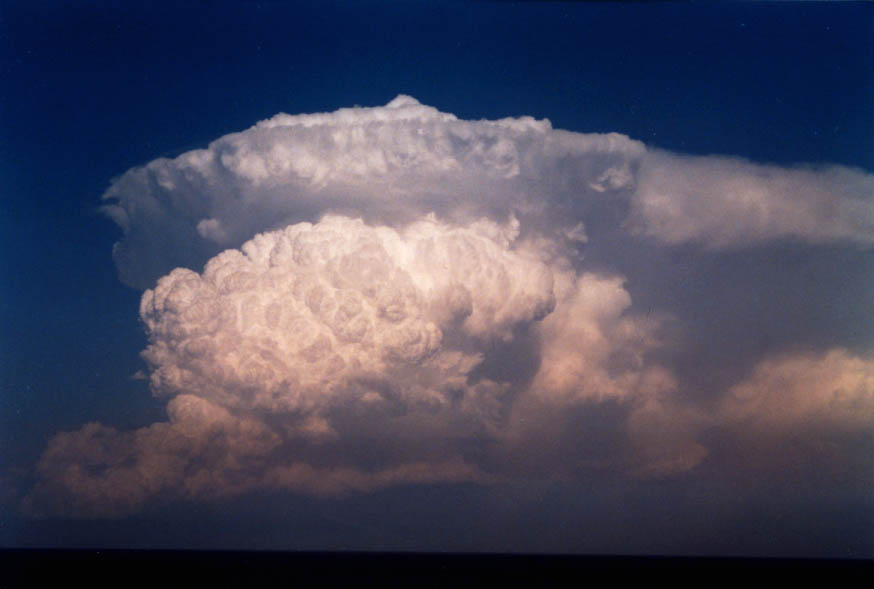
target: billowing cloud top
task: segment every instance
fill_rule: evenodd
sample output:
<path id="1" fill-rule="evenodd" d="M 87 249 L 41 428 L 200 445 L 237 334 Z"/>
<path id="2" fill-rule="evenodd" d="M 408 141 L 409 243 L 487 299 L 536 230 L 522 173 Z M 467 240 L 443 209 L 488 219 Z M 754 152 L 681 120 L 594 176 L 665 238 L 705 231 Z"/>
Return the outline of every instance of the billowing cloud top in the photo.
<path id="1" fill-rule="evenodd" d="M 593 470 L 652 478 L 689 472 L 708 460 L 724 461 L 727 450 L 750 453 L 750 432 L 831 432 L 863 438 L 874 424 L 874 365 L 869 351 L 833 346 L 816 350 L 783 349 L 755 358 L 730 382 L 691 376 L 699 348 L 736 345 L 719 341 L 721 334 L 692 337 L 682 309 L 637 308 L 618 267 L 635 270 L 638 283 L 650 284 L 674 262 L 657 250 L 688 243 L 703 256 L 764 246 L 777 239 L 869 247 L 874 241 L 874 175 L 840 166 L 778 168 L 725 157 L 689 157 L 660 152 L 619 134 L 589 135 L 561 131 L 531 117 L 466 122 L 402 95 L 383 107 L 342 109 L 333 113 L 275 117 L 173 159 L 159 159 L 123 174 L 106 192 L 104 210 L 125 232 L 113 253 L 123 281 L 144 288 L 139 312 L 150 341 L 144 353 L 153 392 L 167 401 L 167 420 L 130 432 L 94 423 L 54 437 L 39 463 L 40 481 L 24 502 L 31 514 L 124 515 L 156 499 L 222 497 L 264 488 L 328 495 L 409 483 L 473 481 L 487 483 L 529 476 L 580 478 Z M 712 432 L 736 441 L 711 452 Z M 717 298 L 706 290 L 693 295 L 709 304 Z M 707 310 L 733 322 L 728 310 Z"/>
<path id="2" fill-rule="evenodd" d="M 141 315 L 152 341 L 144 355 L 153 367 L 151 379 L 154 390 L 169 394 L 194 393 L 229 407 L 307 413 L 354 393 L 362 400 L 381 398 L 380 387 L 384 386 L 405 403 L 444 404 L 465 388 L 465 374 L 480 361 L 479 348 L 495 338 L 509 339 L 515 326 L 540 319 L 554 308 L 551 270 L 530 251 L 510 249 L 518 223 L 505 228 L 488 221 L 452 228 L 429 218 L 411 225 L 401 232 L 341 217 L 327 217 L 315 225 L 305 223 L 257 236 L 238 250 L 229 250 L 209 261 L 202 276 L 185 269 L 175 270 L 142 296 Z"/>

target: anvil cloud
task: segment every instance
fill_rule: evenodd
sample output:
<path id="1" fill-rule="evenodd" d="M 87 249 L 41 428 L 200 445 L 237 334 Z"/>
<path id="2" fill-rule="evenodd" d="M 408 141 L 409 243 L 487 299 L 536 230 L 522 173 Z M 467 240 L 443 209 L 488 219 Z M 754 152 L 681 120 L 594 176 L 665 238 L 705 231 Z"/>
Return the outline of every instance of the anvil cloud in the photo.
<path id="1" fill-rule="evenodd" d="M 641 143 L 619 134 L 582 134 L 553 129 L 549 121 L 526 117 L 487 121 L 464 121 L 401 95 L 382 108 L 346 108 L 333 113 L 294 116 L 281 114 L 173 159 L 159 159 L 121 175 L 104 195 L 106 211 L 126 233 L 113 252 L 123 280 L 144 289 L 178 265 L 198 267 L 225 247 L 238 247 L 256 233 L 301 221 L 313 221 L 330 211 L 390 225 L 409 223 L 430 212 L 454 221 L 470 221 L 482 216 L 504 219 L 514 212 L 526 227 L 572 233 L 579 223 L 602 222 L 604 200 L 611 199 L 628 212 L 627 228 L 666 243 L 697 242 L 716 248 L 740 247 L 785 237 L 814 242 L 843 241 L 865 245 L 874 244 L 874 176 L 842 166 L 790 169 L 750 163 L 738 158 L 692 158 L 649 149 Z"/>

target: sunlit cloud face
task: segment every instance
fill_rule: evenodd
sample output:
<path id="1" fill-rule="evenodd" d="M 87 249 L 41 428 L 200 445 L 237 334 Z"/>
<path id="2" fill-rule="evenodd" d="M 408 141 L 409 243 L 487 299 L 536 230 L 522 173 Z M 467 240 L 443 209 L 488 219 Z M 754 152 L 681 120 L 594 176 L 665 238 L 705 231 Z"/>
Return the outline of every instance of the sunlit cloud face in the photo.
<path id="1" fill-rule="evenodd" d="M 125 232 L 113 251 L 122 281 L 144 288 L 139 313 L 149 340 L 143 353 L 152 392 L 167 403 L 167 420 L 130 432 L 94 423 L 53 438 L 39 463 L 40 480 L 24 502 L 30 513 L 116 516 L 135 512 L 153 500 L 218 499 L 267 488 L 328 497 L 404 484 L 471 482 L 488 485 L 526 477 L 581 479 L 606 471 L 637 478 L 684 476 L 712 458 L 718 462 L 754 430 L 778 432 L 763 443 L 776 448 L 784 430 L 818 432 L 817 426 L 862 437 L 871 424 L 874 393 L 869 354 L 845 348 L 768 356 L 723 389 L 693 391 L 677 358 L 693 356 L 702 341 L 718 345 L 719 334 L 688 334 L 689 323 L 675 311 L 636 307 L 628 277 L 609 267 L 678 244 L 700 249 L 701 257 L 784 241 L 867 248 L 874 240 L 873 178 L 867 173 L 837 166 L 783 169 L 727 158 L 691 158 L 654 150 L 624 136 L 571 134 L 530 118 L 465 122 L 402 95 L 384 107 L 343 109 L 326 115 L 279 115 L 172 160 L 160 159 L 125 173 L 107 190 L 105 211 Z M 586 253 L 601 238 L 616 246 L 591 264 Z"/>

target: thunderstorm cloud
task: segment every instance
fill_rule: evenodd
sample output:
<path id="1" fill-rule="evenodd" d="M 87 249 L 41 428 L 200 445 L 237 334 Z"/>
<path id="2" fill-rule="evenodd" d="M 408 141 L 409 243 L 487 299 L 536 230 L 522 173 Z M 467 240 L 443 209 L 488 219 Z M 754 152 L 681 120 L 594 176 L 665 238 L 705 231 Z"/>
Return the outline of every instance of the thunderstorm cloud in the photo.
<path id="1" fill-rule="evenodd" d="M 24 503 L 30 513 L 114 516 L 135 512 L 151 501 L 226 497 L 267 488 L 328 497 L 403 484 L 470 482 L 487 485 L 529 476 L 580 479 L 605 470 L 629 477 L 679 477 L 708 465 L 742 463 L 749 453 L 777 454 L 783 436 L 804 435 L 827 442 L 850 437 L 869 449 L 874 418 L 874 364 L 867 340 L 801 349 L 786 336 L 760 355 L 730 307 L 711 309 L 730 289 L 697 292 L 675 281 L 678 255 L 691 250 L 703 260 L 731 260 L 766 247 L 829 248 L 867 253 L 874 242 L 874 175 L 842 166 L 770 166 L 727 157 L 690 157 L 653 149 L 620 134 L 571 134 L 529 117 L 467 122 L 401 95 L 382 108 L 345 108 L 333 113 L 274 117 L 173 159 L 158 159 L 116 178 L 104 196 L 104 211 L 124 232 L 113 253 L 122 281 L 144 290 L 139 311 L 149 342 L 143 353 L 152 392 L 167 403 L 167 420 L 128 432 L 94 422 L 52 438 L 38 465 L 40 479 Z M 734 347 L 750 350 L 732 380 L 701 377 Z M 778 287 L 752 264 L 738 264 L 735 273 L 757 293 Z M 657 303 L 660 283 L 691 300 L 686 306 Z M 829 456 L 828 444 L 813 444 L 811 455 Z"/>

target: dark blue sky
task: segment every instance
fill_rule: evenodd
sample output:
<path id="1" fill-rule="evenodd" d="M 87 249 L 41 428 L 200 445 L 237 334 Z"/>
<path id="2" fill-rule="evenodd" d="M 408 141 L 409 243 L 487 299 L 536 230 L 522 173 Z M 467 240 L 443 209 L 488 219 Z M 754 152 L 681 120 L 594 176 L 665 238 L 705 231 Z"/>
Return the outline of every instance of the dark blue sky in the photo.
<path id="1" fill-rule="evenodd" d="M 147 343 L 137 316 L 140 292 L 119 283 L 110 253 L 119 230 L 96 210 L 111 178 L 159 156 L 172 157 L 276 114 L 332 111 L 341 107 L 383 105 L 401 92 L 464 120 L 526 115 L 550 119 L 554 128 L 585 132 L 619 132 L 654 146 L 682 153 L 739 155 L 760 163 L 836 163 L 874 171 L 874 6 L 858 3 L 595 3 L 255 2 L 5 2 L 0 5 L 0 390 L 0 467 L 12 498 L 33 478 L 31 469 L 51 435 L 94 420 L 128 430 L 163 418 L 163 404 L 151 399 L 146 383 L 130 376 L 145 367 L 138 354 Z M 417 512 L 408 525 L 384 523 L 365 498 L 338 506 L 336 520 L 353 511 L 361 516 L 349 543 L 481 549 L 511 508 L 496 507 L 466 541 L 454 534 L 465 521 L 446 522 L 433 539 L 418 532 L 440 516 L 442 502 L 463 501 L 474 511 L 483 499 L 472 489 L 401 492 L 390 518 L 404 519 L 403 509 L 427 502 L 432 513 Z M 155 545 L 205 541 L 197 526 L 217 517 L 211 506 L 198 515 L 165 513 L 107 524 L 50 522 L 32 526 L 21 523 L 9 498 L 0 503 L 0 545 L 86 542 L 100 531 L 122 545 L 141 534 Z M 272 512 L 248 520 L 246 505 L 234 505 L 215 545 L 343 547 L 344 525 L 323 514 L 307 522 L 307 498 L 283 515 L 314 535 L 312 541 L 254 527 Z M 510 539 L 493 546 L 514 549 L 513 537 L 545 532 L 544 549 L 646 551 L 650 545 L 633 534 L 611 531 L 601 544 L 575 530 L 567 545 L 555 531 L 564 505 L 585 511 L 571 496 L 544 498 L 544 518 L 534 525 L 506 524 Z M 622 511 L 606 489 L 592 492 L 605 511 L 590 521 L 601 522 Z M 639 524 L 651 535 L 673 517 L 670 505 Z M 766 506 L 772 528 L 793 515 L 789 503 Z M 850 523 L 849 508 L 837 501 L 830 508 L 861 538 L 868 523 Z M 818 543 L 806 542 L 783 535 L 788 552 L 817 553 Z M 679 532 L 661 546 L 666 550 L 689 551 Z M 738 533 L 738 542 L 755 552 L 763 539 Z M 732 550 L 710 534 L 712 550 Z M 663 492 L 706 494 L 705 483 L 693 490 Z M 264 502 L 281 506 L 282 498 L 270 497 Z M 58 530 L 78 530 L 65 539 Z M 169 533 L 162 522 L 177 521 Z M 562 496 L 562 488 L 542 492 Z"/>

